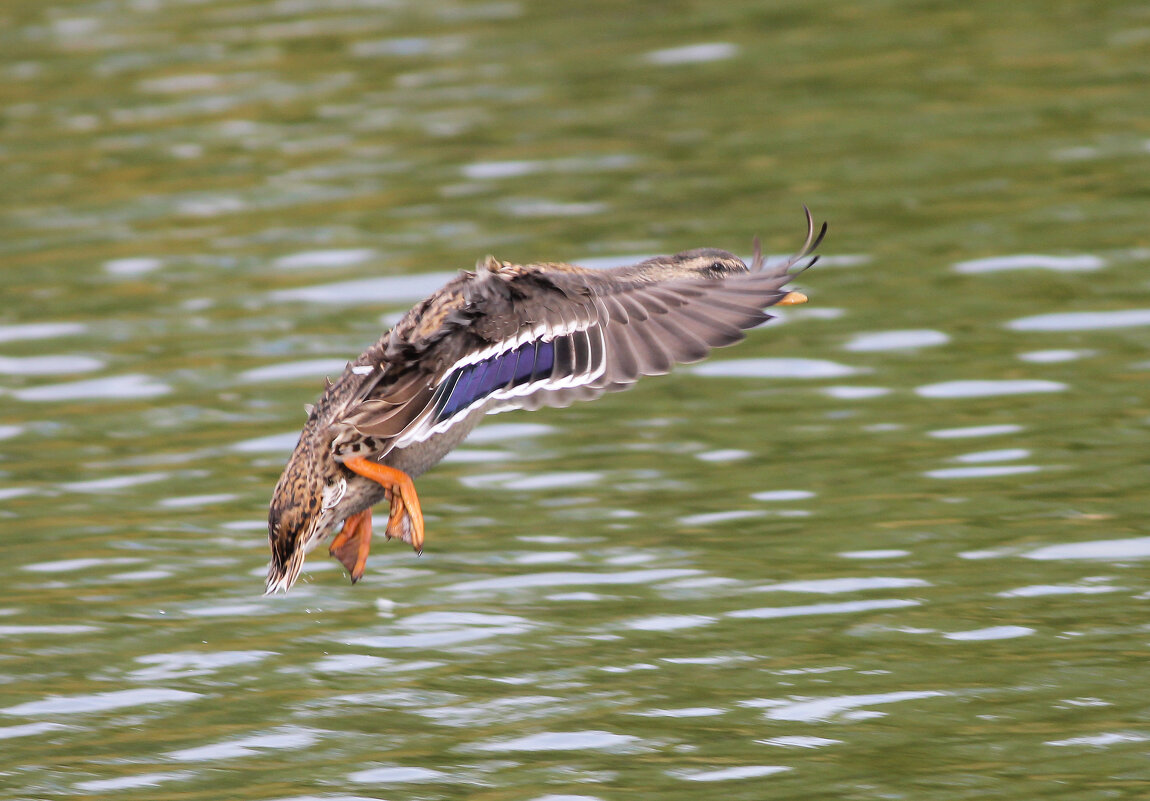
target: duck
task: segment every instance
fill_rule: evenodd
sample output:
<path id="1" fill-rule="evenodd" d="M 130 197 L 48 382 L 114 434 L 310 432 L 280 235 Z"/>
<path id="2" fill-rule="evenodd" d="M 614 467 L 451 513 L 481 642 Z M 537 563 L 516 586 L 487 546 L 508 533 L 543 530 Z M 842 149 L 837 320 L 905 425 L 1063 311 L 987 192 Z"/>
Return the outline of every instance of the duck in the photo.
<path id="1" fill-rule="evenodd" d="M 700 248 L 610 269 L 593 269 L 557 262 L 517 264 L 487 256 L 415 306 L 345 369 L 308 410 L 308 420 L 273 492 L 267 517 L 271 556 L 264 594 L 286 593 L 299 579 L 306 554 L 337 531 L 328 552 L 345 567 L 353 585 L 363 577 L 373 535 L 372 508 L 386 499 L 390 505 L 384 536 L 404 541 L 421 554 L 425 537 L 424 518 L 413 481 L 456 447 L 487 414 L 515 409 L 560 407 L 633 386 L 640 377 L 668 373 L 675 364 L 701 361 L 712 349 L 738 343 L 748 330 L 772 318 L 766 308 L 804 303 L 808 297 L 786 286 L 819 258 L 812 255 L 827 232 L 825 221 L 819 229 L 805 205 L 807 236 L 797 254 L 777 264 L 768 266 L 755 236 L 751 264 L 721 249 Z"/>

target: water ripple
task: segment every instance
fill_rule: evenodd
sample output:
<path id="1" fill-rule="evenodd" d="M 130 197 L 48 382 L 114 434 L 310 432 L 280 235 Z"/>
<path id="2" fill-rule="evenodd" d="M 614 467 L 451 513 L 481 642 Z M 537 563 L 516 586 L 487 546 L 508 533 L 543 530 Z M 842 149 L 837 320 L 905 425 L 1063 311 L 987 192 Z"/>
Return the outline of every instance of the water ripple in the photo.
<path id="1" fill-rule="evenodd" d="M 814 736 L 796 735 L 792 736 L 782 736 L 755 741 L 761 744 L 778 746 L 782 747 L 815 748 L 831 745 L 841 744 L 843 741 L 839 740 Z"/>
<path id="2" fill-rule="evenodd" d="M 710 62 L 734 58 L 739 53 L 739 48 L 736 44 L 725 42 L 716 42 L 688 45 L 651 51 L 643 55 L 643 60 L 651 64 L 663 66 L 674 66 L 679 65 Z"/>
<path id="3" fill-rule="evenodd" d="M 806 593 L 833 594 L 881 589 L 894 589 L 931 586 L 929 582 L 920 579 L 889 577 L 851 577 L 843 578 L 785 582 L 752 588 L 756 592 L 780 591 Z"/>
<path id="4" fill-rule="evenodd" d="M 504 451 L 488 449 L 460 448 L 449 453 L 444 457 L 443 462 L 449 464 L 489 464 L 493 462 L 512 460 L 517 458 L 516 454 Z"/>
<path id="5" fill-rule="evenodd" d="M 462 166 L 461 171 L 466 178 L 473 180 L 488 180 L 520 177 L 547 172 L 572 172 L 581 173 L 626 168 L 636 163 L 636 157 L 624 154 L 588 157 L 532 161 L 524 160 L 476 162 Z M 611 257 L 613 266 L 633 263 L 646 257 Z M 592 266 L 581 259 L 578 263 L 583 266 Z"/>
<path id="6" fill-rule="evenodd" d="M 1016 319 L 1007 324 L 1008 328 L 1018 331 L 1050 332 L 1100 330 L 1150 325 L 1150 309 L 1125 309 L 1112 311 L 1092 312 L 1068 312 L 1044 314 Z"/>
<path id="7" fill-rule="evenodd" d="M 316 661 L 312 666 L 312 670 L 322 673 L 349 673 L 372 672 L 386 669 L 390 673 L 402 670 L 428 670 L 432 668 L 437 668 L 444 663 L 427 660 L 422 660 L 415 662 L 398 662 L 382 656 L 371 656 L 367 654 L 333 654 Z"/>
<path id="8" fill-rule="evenodd" d="M 533 573 L 463 582 L 445 587 L 447 591 L 464 592 L 551 587 L 566 585 L 605 585 L 651 583 L 700 574 L 702 571 L 691 569 L 650 569 L 618 572 L 614 573 L 572 572 L 559 572 Z"/>
<path id="9" fill-rule="evenodd" d="M 192 773 L 181 771 L 170 773 L 150 773 L 107 779 L 83 781 L 74 785 L 76 789 L 94 792 L 102 792 L 135 789 L 145 787 L 154 787 L 166 782 L 193 778 Z"/>
<path id="10" fill-rule="evenodd" d="M 126 676 L 132 681 L 154 681 L 210 675 L 222 668 L 257 663 L 275 654 L 268 651 L 220 651 L 218 652 L 182 652 L 155 654 L 136 657 L 135 662 L 149 666 L 132 671 Z"/>
<path id="11" fill-rule="evenodd" d="M 353 782 L 360 783 L 385 784 L 419 782 L 443 782 L 452 780 L 447 774 L 438 770 L 420 767 L 398 766 L 387 766 L 358 771 L 349 775 L 348 779 Z"/>
<path id="12" fill-rule="evenodd" d="M 682 718 L 711 717 L 724 714 L 725 710 L 712 707 L 689 707 L 685 708 L 664 709 L 660 708 L 628 713 L 637 717 L 668 718 Z"/>
<path id="13" fill-rule="evenodd" d="M 1058 382 L 1037 379 L 1025 380 L 958 380 L 920 386 L 915 391 L 920 397 L 935 398 L 967 398 L 1001 396 L 1019 394 L 1059 392 L 1068 389 L 1068 385 Z"/>
<path id="14" fill-rule="evenodd" d="M 1084 746 L 1100 748 L 1120 743 L 1135 742 L 1144 742 L 1150 740 L 1150 736 L 1141 733 L 1131 732 L 1109 732 L 1095 735 L 1091 735 L 1046 742 L 1046 745 L 1058 747 L 1073 746 Z"/>
<path id="15" fill-rule="evenodd" d="M 478 444 L 501 443 L 531 437 L 541 436 L 556 432 L 556 428 L 552 426 L 538 423 L 484 423 L 469 435 L 468 442 L 473 445 Z"/>
<path id="16" fill-rule="evenodd" d="M 430 612 L 411 615 L 396 623 L 399 627 L 415 629 L 433 626 L 531 626 L 531 621 L 519 616 L 503 614 L 492 614 L 450 611 L 448 612 Z"/>
<path id="17" fill-rule="evenodd" d="M 1103 585 L 1031 585 L 997 593 L 998 597 L 1018 597 L 1022 598 L 1033 597 L 1042 597 L 1056 595 L 1099 594 L 1114 592 L 1123 588 Z"/>
<path id="18" fill-rule="evenodd" d="M 171 393 L 171 387 L 149 376 L 140 374 L 129 374 L 89 380 L 46 385 L 12 391 L 11 395 L 20 400 L 33 402 L 54 401 L 89 400 L 146 399 Z"/>
<path id="19" fill-rule="evenodd" d="M 27 635 L 58 634 L 80 634 L 100 631 L 99 627 L 82 624 L 31 624 L 27 625 L 0 625 L 0 637 L 18 637 Z"/>
<path id="20" fill-rule="evenodd" d="M 851 613 L 887 609 L 903 608 L 920 605 L 921 601 L 906 599 L 879 599 L 867 601 L 855 601 L 836 603 L 827 603 L 795 606 L 758 608 L 732 611 L 726 613 L 726 617 L 737 618 L 771 619 L 798 616 Z"/>
<path id="21" fill-rule="evenodd" d="M 959 262 L 954 265 L 954 270 L 959 273 L 974 274 L 1023 269 L 1041 269 L 1062 272 L 1096 271 L 1107 265 L 1106 259 L 1097 256 L 1086 254 L 1070 256 L 1056 256 L 1032 254 L 1020 254 L 1007 256 L 990 257 Z"/>
<path id="22" fill-rule="evenodd" d="M 565 732 L 544 732 L 509 740 L 484 743 L 472 746 L 473 750 L 498 752 L 592 750 L 625 748 L 638 742 L 639 738 L 628 735 L 621 735 L 599 730 Z"/>
<path id="23" fill-rule="evenodd" d="M 965 463 L 972 463 L 1010 461 L 1030 457 L 1030 451 L 1022 448 L 1014 448 L 1010 449 L 1001 449 L 986 451 L 974 452 L 954 457 L 954 461 Z"/>
<path id="24" fill-rule="evenodd" d="M 164 498 L 157 502 L 157 506 L 164 508 L 189 508 L 213 506 L 234 500 L 240 496 L 233 493 L 218 493 L 212 494 L 185 496 L 176 496 Z"/>
<path id="25" fill-rule="evenodd" d="M 474 703 L 414 710 L 416 714 L 445 726 L 460 727 L 499 724 L 505 725 L 511 722 L 536 718 L 549 717 L 557 707 L 565 704 L 565 699 L 557 696 L 515 696 Z"/>
<path id="26" fill-rule="evenodd" d="M 688 781 L 705 782 L 737 780 L 762 777 L 792 770 L 790 766 L 741 766 L 708 771 L 692 772 L 688 773 L 682 772 L 675 772 L 671 774 Z"/>
<path id="27" fill-rule="evenodd" d="M 679 523 L 686 526 L 702 526 L 760 517 L 767 513 L 762 510 L 733 510 L 720 512 L 695 514 L 678 518 Z"/>
<path id="28" fill-rule="evenodd" d="M 981 478 L 1026 474 L 1040 471 L 1042 467 L 1035 465 L 1000 465 L 996 466 L 979 466 L 948 468 L 926 471 L 924 475 L 931 478 L 942 479 Z"/>
<path id="29" fill-rule="evenodd" d="M 297 429 L 292 431 L 279 434 L 266 436 L 240 441 L 231 446 L 232 450 L 243 453 L 289 453 L 293 451 L 300 438 L 300 433 Z"/>
<path id="30" fill-rule="evenodd" d="M 987 425 L 935 430 L 928 432 L 929 436 L 936 438 L 943 439 L 994 436 L 1021 432 L 1023 430 L 1021 426 L 1013 424 L 1000 424 L 996 425 Z"/>
<path id="31" fill-rule="evenodd" d="M 1118 560 L 1150 558 L 1150 537 L 1091 541 L 1048 546 L 1023 554 L 1026 558 L 1038 560 L 1075 560 L 1079 559 L 1096 560 Z"/>
<path id="32" fill-rule="evenodd" d="M 315 378 L 319 376 L 336 376 L 342 374 L 347 364 L 347 359 L 316 359 L 281 363 L 247 370 L 239 374 L 239 380 L 246 382 L 262 382 L 286 380 L 301 378 Z"/>
<path id="33" fill-rule="evenodd" d="M 331 269 L 352 266 L 368 261 L 376 256 L 376 250 L 365 248 L 357 249 L 337 249 L 304 251 L 280 257 L 274 260 L 273 266 L 280 269 Z"/>
<path id="34" fill-rule="evenodd" d="M 773 490 L 754 493 L 750 496 L 755 500 L 771 502 L 802 500 L 815 497 L 815 493 L 807 490 Z"/>
<path id="35" fill-rule="evenodd" d="M 582 558 L 580 554 L 568 551 L 552 551 L 548 552 L 528 552 L 515 555 L 512 560 L 515 564 L 526 565 L 549 564 L 563 563 L 579 561 Z"/>
<path id="36" fill-rule="evenodd" d="M 868 352 L 911 349 L 943 345 L 950 341 L 950 337 L 942 332 L 930 329 L 917 329 L 913 330 L 898 330 L 859 334 L 844 346 L 847 351 Z"/>
<path id="37" fill-rule="evenodd" d="M 779 703 L 765 713 L 769 719 L 799 722 L 810 722 L 825 721 L 842 714 L 862 707 L 938 697 L 946 695 L 943 691 L 897 691 L 895 692 L 818 698 Z M 868 712 L 866 716 L 871 717 L 881 713 Z"/>
<path id="38" fill-rule="evenodd" d="M 971 630 L 947 633 L 943 635 L 946 639 L 958 641 L 980 641 L 1010 639 L 1031 635 L 1035 633 L 1034 629 L 1022 626 L 1004 625 Z"/>
<path id="39" fill-rule="evenodd" d="M 1060 363 L 1080 359 L 1093 355 L 1096 351 L 1085 349 L 1050 349 L 1027 352 L 1018 354 L 1019 360 L 1026 362 L 1040 364 Z"/>
<path id="40" fill-rule="evenodd" d="M 713 361 L 693 368 L 692 372 L 698 375 L 710 377 L 767 378 L 799 378 L 810 379 L 842 377 L 858 373 L 859 369 L 828 360 L 797 358 L 753 358 Z"/>
<path id="41" fill-rule="evenodd" d="M 10 325 L 0 325 L 0 342 L 19 341 L 61 337 L 82 334 L 88 330 L 88 326 L 78 323 L 33 323 Z"/>
<path id="42" fill-rule="evenodd" d="M 722 449 L 718 450 L 695 454 L 695 458 L 707 462 L 724 462 L 735 461 L 747 458 L 753 455 L 751 452 L 739 449 Z"/>
<path id="43" fill-rule="evenodd" d="M 664 614 L 630 620 L 623 624 L 625 628 L 641 631 L 671 631 L 709 625 L 716 620 L 712 617 L 697 615 L 676 615 Z"/>
<path id="44" fill-rule="evenodd" d="M 400 57 L 423 56 L 444 56 L 456 54 L 468 47 L 468 38 L 463 36 L 452 35 L 431 37 L 423 36 L 408 36 L 356 42 L 351 45 L 352 54 L 359 57 L 370 57 L 387 56 Z"/>
<path id="45" fill-rule="evenodd" d="M 105 365 L 102 360 L 82 355 L 46 355 L 29 357 L 10 357 L 0 356 L 0 375 L 36 376 L 53 375 L 68 375 L 73 373 L 86 372 L 102 369 Z"/>
<path id="46" fill-rule="evenodd" d="M 234 740 L 173 751 L 166 754 L 168 758 L 182 762 L 205 762 L 238 758 L 255 755 L 265 750 L 297 750 L 306 748 L 316 743 L 319 737 L 317 732 L 297 727 L 285 727 L 277 731 L 255 735 Z"/>
<path id="47" fill-rule="evenodd" d="M 491 488 L 518 491 L 531 491 L 580 487 L 596 483 L 603 479 L 604 474 L 590 471 L 573 471 L 565 472 L 557 471 L 549 473 L 539 472 L 529 475 L 517 472 L 495 473 L 463 477 L 459 480 L 467 487 L 484 489 Z"/>
<path id="48" fill-rule="evenodd" d="M 70 728 L 62 724 L 51 723 L 47 722 L 38 722 L 26 724 L 4 727 L 0 727 L 0 740 L 37 735 L 46 732 L 60 730 Z"/>
<path id="49" fill-rule="evenodd" d="M 356 636 L 348 638 L 341 636 L 340 641 L 352 645 L 386 649 L 412 648 L 417 649 L 436 649 L 498 637 L 525 633 L 534 627 L 529 625 L 482 628 L 463 628 L 408 634 Z"/>
<path id="50" fill-rule="evenodd" d="M 837 555 L 844 558 L 869 560 L 870 559 L 885 559 L 902 558 L 910 555 L 910 551 L 899 549 L 875 549 L 877 550 L 851 551 L 841 552 Z"/>
<path id="51" fill-rule="evenodd" d="M 69 572 L 87 570 L 97 567 L 120 565 L 135 564 L 145 561 L 141 558 L 135 557 L 120 557 L 106 558 L 85 557 L 79 558 L 36 563 L 25 565 L 21 569 L 32 572 L 49 573 Z"/>
<path id="52" fill-rule="evenodd" d="M 396 305 L 410 304 L 423 299 L 455 276 L 451 273 L 431 273 L 415 275 L 389 276 L 324 284 L 272 292 L 269 297 L 274 302 L 298 302 L 349 305 L 379 304 Z"/>
<path id="53" fill-rule="evenodd" d="M 11 715 L 29 716 L 48 715 L 67 715 L 106 711 L 136 706 L 189 701 L 201 697 L 201 693 L 159 688 L 141 688 L 100 693 L 63 696 L 51 696 L 42 700 L 29 702 L 1 709 L 0 713 Z"/>
<path id="54" fill-rule="evenodd" d="M 74 482 L 66 482 L 59 485 L 63 489 L 74 492 L 91 493 L 104 493 L 108 491 L 128 488 L 161 481 L 170 477 L 170 473 L 154 472 L 120 476 L 111 476 L 106 478 Z"/>
<path id="55" fill-rule="evenodd" d="M 882 397 L 891 393 L 889 388 L 873 386 L 833 386 L 822 388 L 823 395 L 842 400 L 862 400 Z"/>
<path id="56" fill-rule="evenodd" d="M 163 266 L 163 260 L 155 257 L 128 257 L 105 261 L 103 265 L 105 271 L 110 275 L 125 277 L 135 277 L 156 271 Z"/>
<path id="57" fill-rule="evenodd" d="M 561 202 L 538 198 L 514 198 L 501 201 L 498 205 L 503 212 L 511 216 L 525 218 L 548 217 L 562 217 L 585 216 L 604 213 L 609 210 L 608 204 L 600 202 Z"/>

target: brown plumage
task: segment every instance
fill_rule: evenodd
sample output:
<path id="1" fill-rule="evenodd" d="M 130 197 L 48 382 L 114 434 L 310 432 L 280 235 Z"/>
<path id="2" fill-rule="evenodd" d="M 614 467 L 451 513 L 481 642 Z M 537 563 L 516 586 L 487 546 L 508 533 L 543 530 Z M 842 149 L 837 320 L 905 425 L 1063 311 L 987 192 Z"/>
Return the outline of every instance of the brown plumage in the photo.
<path id="1" fill-rule="evenodd" d="M 342 521 L 345 526 L 330 548 L 356 582 L 362 574 L 371 536 L 371 506 L 387 498 L 392 504 L 386 534 L 422 548 L 423 520 L 411 480 L 438 462 L 490 411 L 565 405 L 631 386 L 640 376 L 667 373 L 675 363 L 702 360 L 712 348 L 739 342 L 746 330 L 770 318 L 764 309 L 774 304 L 803 302 L 806 298 L 783 288 L 797 273 L 790 272 L 821 243 L 827 225 L 817 232 L 807 210 L 808 237 L 800 252 L 782 264 L 765 268 L 757 238 L 751 267 L 724 250 L 698 249 L 609 270 L 592 270 L 561 263 L 518 265 L 488 257 L 409 311 L 398 324 L 345 369 L 312 409 L 300 439 L 276 487 L 269 512 L 270 563 L 266 592 L 287 591 L 298 577 L 306 552 Z"/>

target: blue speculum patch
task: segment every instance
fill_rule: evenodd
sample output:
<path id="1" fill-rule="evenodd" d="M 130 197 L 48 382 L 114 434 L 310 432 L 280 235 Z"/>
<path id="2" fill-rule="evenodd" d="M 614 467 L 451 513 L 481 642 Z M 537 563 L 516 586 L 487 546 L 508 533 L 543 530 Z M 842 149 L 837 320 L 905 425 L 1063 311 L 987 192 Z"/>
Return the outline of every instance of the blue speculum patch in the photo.
<path id="1" fill-rule="evenodd" d="M 553 371 L 556 365 L 556 346 L 561 352 L 569 354 L 573 349 L 569 334 L 554 341 L 529 341 L 514 349 L 491 357 L 482 361 L 456 369 L 444 382 L 434 416 L 435 423 L 444 420 L 500 389 L 507 389 L 553 377 Z M 570 365 L 572 360 L 568 354 L 565 361 Z"/>

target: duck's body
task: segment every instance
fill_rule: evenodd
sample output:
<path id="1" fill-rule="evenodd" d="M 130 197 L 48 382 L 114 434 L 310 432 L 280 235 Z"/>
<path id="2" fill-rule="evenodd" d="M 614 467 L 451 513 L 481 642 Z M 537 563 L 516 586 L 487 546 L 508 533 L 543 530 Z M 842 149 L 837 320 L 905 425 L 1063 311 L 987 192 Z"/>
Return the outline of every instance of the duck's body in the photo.
<path id="1" fill-rule="evenodd" d="M 464 272 L 406 314 L 395 327 L 346 368 L 311 410 L 300 440 L 274 492 L 269 513 L 269 535 L 272 553 L 266 591 L 287 591 L 298 577 L 306 553 L 343 521 L 344 526 L 329 550 L 347 567 L 354 583 L 362 575 L 371 535 L 371 507 L 386 498 L 392 503 L 386 536 L 401 538 L 421 550 L 424 524 L 411 480 L 431 467 L 462 440 L 487 412 L 564 405 L 630 386 L 641 376 L 667 373 L 674 363 L 700 360 L 713 348 L 742 340 L 744 330 L 767 320 L 766 306 L 806 300 L 785 290 L 792 268 L 820 243 L 808 213 L 808 239 L 801 252 L 785 263 L 765 270 L 758 250 L 750 268 L 729 252 L 710 249 L 689 251 L 610 270 L 593 270 L 557 263 L 518 265 L 487 258 L 474 272 Z"/>

